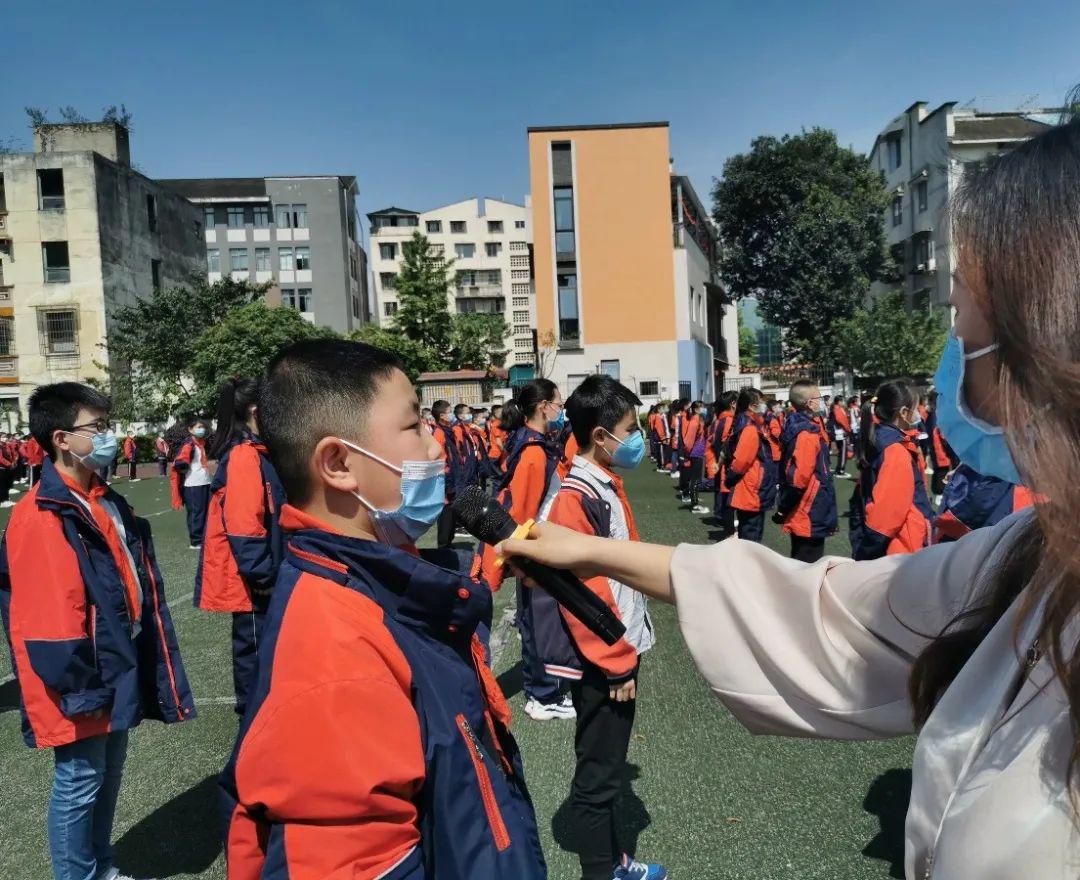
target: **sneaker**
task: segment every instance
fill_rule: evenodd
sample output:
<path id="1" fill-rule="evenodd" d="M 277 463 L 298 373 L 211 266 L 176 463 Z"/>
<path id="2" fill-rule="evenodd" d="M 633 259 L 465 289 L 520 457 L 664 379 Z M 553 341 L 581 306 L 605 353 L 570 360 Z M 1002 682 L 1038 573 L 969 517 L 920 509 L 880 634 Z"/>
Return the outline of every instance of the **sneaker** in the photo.
<path id="1" fill-rule="evenodd" d="M 685 494 L 681 494 L 679 497 L 679 502 L 683 504 L 689 504 L 691 500 L 689 496 Z"/>
<path id="2" fill-rule="evenodd" d="M 137 879 L 121 873 L 115 868 L 111 868 L 108 872 L 101 876 L 100 880 L 135 880 Z M 145 878 L 145 880 L 152 880 L 152 878 Z"/>
<path id="3" fill-rule="evenodd" d="M 670 472 L 670 475 L 671 479 L 678 479 L 680 475 L 679 471 L 675 470 L 674 470 Z"/>
<path id="4" fill-rule="evenodd" d="M 195 550 L 199 550 L 201 549 L 201 545 L 197 544 L 189 544 L 189 549 Z"/>
<path id="5" fill-rule="evenodd" d="M 698 504 L 691 508 L 691 512 L 695 514 L 703 514 L 710 513 L 713 511 L 711 509 L 705 506 Z"/>
<path id="6" fill-rule="evenodd" d="M 0 508 L 9 508 L 15 506 L 15 502 L 8 500 L 0 503 Z"/>
<path id="7" fill-rule="evenodd" d="M 834 477 L 838 479 L 851 479 L 851 476 L 846 472 L 837 472 L 839 473 L 834 473 Z"/>
<path id="8" fill-rule="evenodd" d="M 141 478 L 136 477 L 128 481 L 131 483 L 140 482 Z"/>
<path id="9" fill-rule="evenodd" d="M 657 467 L 655 470 L 656 473 L 667 473 L 667 472 L 666 468 L 661 467 Z"/>
<path id="10" fill-rule="evenodd" d="M 560 702 L 543 704 L 533 698 L 526 701 L 525 708 L 526 713 L 531 719 L 539 721 L 572 719 L 576 718 L 576 712 L 568 696 L 564 696 Z"/>
<path id="11" fill-rule="evenodd" d="M 932 467 L 927 466 L 925 469 L 925 474 L 928 475 L 933 475 L 934 472 Z"/>
<path id="12" fill-rule="evenodd" d="M 647 864 L 638 861 L 623 853 L 621 862 L 614 867 L 613 880 L 666 880 L 668 874 L 665 868 L 658 864 Z"/>

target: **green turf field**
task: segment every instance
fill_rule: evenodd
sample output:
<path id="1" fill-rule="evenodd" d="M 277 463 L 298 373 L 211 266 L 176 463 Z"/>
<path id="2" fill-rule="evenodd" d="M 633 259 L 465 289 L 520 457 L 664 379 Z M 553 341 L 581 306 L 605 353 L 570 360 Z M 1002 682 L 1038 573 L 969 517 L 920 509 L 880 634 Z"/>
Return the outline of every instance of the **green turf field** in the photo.
<path id="1" fill-rule="evenodd" d="M 842 880 L 902 877 L 902 845 L 912 740 L 877 743 L 835 743 L 749 736 L 707 692 L 680 637 L 673 609 L 653 605 L 659 642 L 643 663 L 637 720 L 621 807 L 626 841 L 640 856 L 665 862 L 674 880 L 835 878 Z M 196 553 L 188 549 L 183 514 L 169 510 L 166 482 L 150 478 L 132 486 L 118 480 L 116 486 L 151 523 L 182 650 L 201 714 L 191 723 L 168 727 L 149 722 L 133 732 L 115 830 L 121 870 L 138 877 L 225 877 L 217 839 L 215 777 L 228 756 L 237 727 L 232 704 L 228 617 L 195 611 L 190 600 Z M 16 691 L 6 650 L 0 660 L 0 879 L 31 880 L 49 877 L 44 817 L 51 774 L 51 753 L 30 751 L 21 741 Z M 571 722 L 533 723 L 522 711 L 518 643 L 511 633 L 497 659 L 496 670 L 515 710 L 515 732 L 521 744 L 552 878 L 576 877 L 576 857 L 560 848 L 568 830 L 565 802 L 573 763 Z M 708 543 L 717 528 L 677 507 L 670 479 L 643 466 L 626 480 L 644 541 Z M 496 595 L 496 634 L 508 610 L 512 588 Z M 846 521 L 841 519 L 841 534 L 829 544 L 830 552 L 847 556 Z M 765 541 L 786 551 L 786 538 L 769 522 Z M 840 509 L 845 511 L 852 484 L 839 482 Z"/>

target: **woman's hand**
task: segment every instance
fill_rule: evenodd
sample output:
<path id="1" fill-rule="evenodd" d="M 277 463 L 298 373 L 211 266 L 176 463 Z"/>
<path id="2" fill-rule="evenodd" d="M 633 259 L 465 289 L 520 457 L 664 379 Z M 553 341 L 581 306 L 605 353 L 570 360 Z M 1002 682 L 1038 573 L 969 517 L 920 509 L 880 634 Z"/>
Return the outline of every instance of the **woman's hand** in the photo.
<path id="1" fill-rule="evenodd" d="M 591 536 L 548 522 L 534 523 L 527 539 L 508 539 L 496 545 L 495 552 L 504 559 L 515 556 L 522 556 L 557 569 L 572 571 L 583 580 L 601 573 L 595 566 L 599 543 L 605 540 Z"/>

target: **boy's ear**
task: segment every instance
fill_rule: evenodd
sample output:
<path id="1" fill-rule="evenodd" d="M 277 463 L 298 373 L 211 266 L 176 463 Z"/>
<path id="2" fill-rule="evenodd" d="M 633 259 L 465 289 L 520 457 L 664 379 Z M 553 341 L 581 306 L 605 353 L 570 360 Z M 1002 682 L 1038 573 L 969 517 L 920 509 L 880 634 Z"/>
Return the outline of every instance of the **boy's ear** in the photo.
<path id="1" fill-rule="evenodd" d="M 319 441 L 312 455 L 311 464 L 317 483 L 339 491 L 351 494 L 359 489 L 357 481 L 348 468 L 347 463 L 350 450 L 336 438 L 326 437 Z"/>

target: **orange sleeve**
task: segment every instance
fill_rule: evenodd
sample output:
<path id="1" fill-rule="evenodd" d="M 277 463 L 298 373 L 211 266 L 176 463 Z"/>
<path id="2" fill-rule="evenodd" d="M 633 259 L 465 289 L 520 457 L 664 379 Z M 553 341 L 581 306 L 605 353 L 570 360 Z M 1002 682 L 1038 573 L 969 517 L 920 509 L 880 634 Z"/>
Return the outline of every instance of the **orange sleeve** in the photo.
<path id="1" fill-rule="evenodd" d="M 835 420 L 837 425 L 846 432 L 851 432 L 851 423 L 846 408 L 841 406 L 836 408 L 834 411 Z"/>
<path id="2" fill-rule="evenodd" d="M 617 681 L 625 680 L 633 674 L 637 664 L 637 651 L 625 638 L 621 638 L 613 645 L 609 646 L 560 605 L 559 609 L 575 644 L 588 661 L 599 668 L 610 680 Z M 548 517 L 549 521 L 587 535 L 596 534 L 584 511 L 580 493 L 573 491 L 562 491 L 557 494 Z M 585 585 L 603 601 L 619 617 L 618 610 L 608 579 L 602 575 L 584 581 Z"/>
<path id="3" fill-rule="evenodd" d="M 737 474 L 745 474 L 752 466 L 758 455 L 760 443 L 758 433 L 753 424 L 748 424 L 741 431 L 738 438 L 732 462 L 730 466 L 732 471 Z"/>
<path id="4" fill-rule="evenodd" d="M 879 473 L 872 491 L 872 498 L 866 505 L 866 525 L 880 534 L 892 538 L 898 534 L 912 506 L 915 486 L 910 454 L 901 444 L 897 443 L 886 448 Z"/>
<path id="5" fill-rule="evenodd" d="M 795 466 L 792 481 L 793 487 L 799 490 L 805 490 L 814 474 L 820 441 L 818 436 L 808 431 L 802 431 L 798 436 L 793 454 L 793 459 Z"/>
<path id="6" fill-rule="evenodd" d="M 547 456 L 539 444 L 531 444 L 522 451 L 507 489 L 510 500 L 509 514 L 518 524 L 537 517 L 544 497 Z M 481 551 L 481 571 L 483 578 L 492 591 L 498 591 L 506 575 L 505 567 L 497 564 L 494 548 L 486 543 Z"/>

